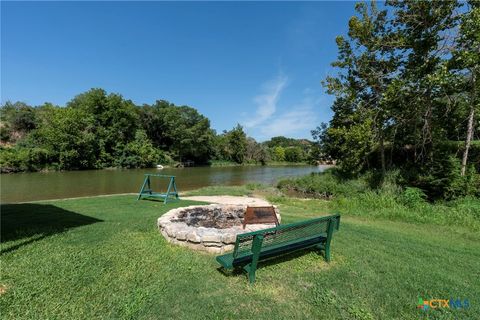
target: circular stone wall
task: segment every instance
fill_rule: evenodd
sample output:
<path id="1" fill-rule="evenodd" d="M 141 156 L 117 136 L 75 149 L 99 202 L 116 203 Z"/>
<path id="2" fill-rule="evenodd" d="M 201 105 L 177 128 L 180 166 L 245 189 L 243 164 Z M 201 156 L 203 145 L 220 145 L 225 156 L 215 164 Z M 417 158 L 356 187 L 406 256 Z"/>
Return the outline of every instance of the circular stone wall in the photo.
<path id="1" fill-rule="evenodd" d="M 243 229 L 243 219 L 247 206 L 245 205 L 225 205 L 214 204 L 210 205 L 192 206 L 174 209 L 169 211 L 160 217 L 157 222 L 159 229 L 162 234 L 169 242 L 189 247 L 193 249 L 217 253 L 222 253 L 233 250 L 237 234 L 259 230 L 274 227 L 276 224 L 249 224 Z M 279 223 L 280 221 L 280 215 L 277 207 L 274 206 Z"/>

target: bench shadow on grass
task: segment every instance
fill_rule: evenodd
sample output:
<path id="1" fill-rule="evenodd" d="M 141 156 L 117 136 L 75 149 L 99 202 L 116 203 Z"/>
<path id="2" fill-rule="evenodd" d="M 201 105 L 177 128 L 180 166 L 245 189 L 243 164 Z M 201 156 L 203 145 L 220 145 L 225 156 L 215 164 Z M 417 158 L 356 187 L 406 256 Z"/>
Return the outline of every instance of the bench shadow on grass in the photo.
<path id="1" fill-rule="evenodd" d="M 50 204 L 41 204 L 27 203 L 25 204 L 5 204 L 0 206 L 1 214 L 1 227 L 0 238 L 2 245 L 0 252 L 2 254 L 15 251 L 21 247 L 40 240 L 52 235 L 60 233 L 76 227 L 87 225 L 103 221 L 101 220 L 63 209 Z M 15 242 L 9 245 L 8 242 Z"/>
<path id="2" fill-rule="evenodd" d="M 295 251 L 263 260 L 258 263 L 257 270 L 259 270 L 272 265 L 281 264 L 281 263 L 296 259 L 300 257 L 313 252 L 318 256 L 319 262 L 325 262 L 324 257 L 324 251 L 320 251 L 319 249 L 315 248 L 307 248 Z M 222 267 L 218 267 L 217 271 L 227 277 L 235 277 L 237 276 L 246 275 L 246 273 L 241 267 L 235 268 L 232 270 L 226 270 Z"/>

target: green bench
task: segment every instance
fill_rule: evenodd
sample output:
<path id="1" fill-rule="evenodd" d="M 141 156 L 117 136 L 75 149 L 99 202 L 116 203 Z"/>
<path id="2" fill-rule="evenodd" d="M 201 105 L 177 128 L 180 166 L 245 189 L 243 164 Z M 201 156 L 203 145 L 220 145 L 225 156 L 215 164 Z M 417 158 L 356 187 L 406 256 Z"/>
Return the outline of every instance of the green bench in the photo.
<path id="1" fill-rule="evenodd" d="M 225 269 L 243 268 L 247 272 L 250 283 L 254 283 L 257 266 L 259 261 L 267 259 L 298 250 L 314 247 L 325 251 L 325 260 L 330 262 L 330 244 L 333 236 L 333 232 L 339 229 L 340 219 L 340 215 L 332 215 L 291 224 L 281 225 L 271 228 L 237 235 L 235 246 L 233 252 L 216 257 L 217 262 Z"/>

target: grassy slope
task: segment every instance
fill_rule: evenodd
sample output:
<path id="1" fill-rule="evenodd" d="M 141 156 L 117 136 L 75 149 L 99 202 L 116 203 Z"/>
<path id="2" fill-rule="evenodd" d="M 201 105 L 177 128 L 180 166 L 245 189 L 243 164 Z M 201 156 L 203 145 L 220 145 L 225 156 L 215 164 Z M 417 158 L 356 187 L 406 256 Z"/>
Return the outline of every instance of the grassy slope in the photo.
<path id="1" fill-rule="evenodd" d="M 251 287 L 243 275 L 225 275 L 219 272 L 213 256 L 168 244 L 156 229 L 155 222 L 158 217 L 172 207 L 192 204 L 184 201 L 164 206 L 158 202 L 144 201 L 136 202 L 133 195 L 48 202 L 2 207 L 2 268 L 0 283 L 7 288 L 0 298 L 2 319 L 43 318 L 182 318 L 186 319 L 233 318 L 395 319 L 417 318 L 426 314 L 432 319 L 473 318 L 480 313 L 479 291 L 480 249 L 478 235 L 462 229 L 452 232 L 442 227 L 385 221 L 367 221 L 358 217 L 343 216 L 341 229 L 333 238 L 332 261 L 329 265 L 314 251 L 291 255 L 271 263 L 264 263 L 257 273 L 257 283 Z M 322 202 L 278 199 L 284 224 L 323 214 L 328 211 Z M 418 298 L 468 298 L 472 307 L 467 310 L 431 310 L 427 312 L 415 309 Z M 40 239 L 38 233 L 47 235 Z"/>

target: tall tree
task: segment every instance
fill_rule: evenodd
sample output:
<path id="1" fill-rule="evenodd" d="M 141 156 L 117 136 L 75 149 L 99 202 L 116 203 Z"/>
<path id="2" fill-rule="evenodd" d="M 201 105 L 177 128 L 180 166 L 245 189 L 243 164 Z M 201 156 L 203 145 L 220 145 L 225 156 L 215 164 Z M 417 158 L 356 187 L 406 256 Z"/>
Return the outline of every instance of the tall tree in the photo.
<path id="1" fill-rule="evenodd" d="M 357 3 L 356 8 L 358 15 L 351 18 L 349 22 L 348 38 L 337 37 L 337 44 L 339 51 L 338 60 L 331 64 L 341 70 L 336 77 L 328 77 L 325 83 L 329 93 L 335 94 L 337 98 L 333 106 L 335 114 L 327 133 L 331 140 L 330 148 L 336 149 L 336 153 L 343 153 L 340 162 L 347 171 L 356 172 L 366 165 L 368 156 L 378 144 L 382 173 L 386 172 L 385 149 L 385 143 L 387 128 L 390 121 L 389 105 L 384 102 L 384 97 L 392 80 L 397 74 L 397 59 L 394 46 L 390 45 L 392 33 L 386 10 L 379 10 L 373 1 L 369 7 L 366 3 Z M 352 142 L 364 148 L 355 147 L 352 149 L 347 145 Z"/>
<path id="2" fill-rule="evenodd" d="M 226 134 L 231 156 L 231 160 L 236 162 L 240 164 L 244 162 L 247 145 L 247 137 L 241 125 L 237 124 L 233 129 Z"/>
<path id="3" fill-rule="evenodd" d="M 135 105 L 129 100 L 125 100 L 121 95 L 115 94 L 108 94 L 102 89 L 92 89 L 75 97 L 67 104 L 67 108 L 79 109 L 92 116 L 94 120 L 93 129 L 98 140 L 98 151 L 99 167 L 110 166 L 114 164 L 114 155 L 120 147 L 133 140 L 139 124 Z"/>
<path id="4" fill-rule="evenodd" d="M 448 75 L 445 66 L 454 38 L 452 33 L 458 22 L 458 16 L 454 13 L 460 4 L 456 1 L 437 1 L 393 0 L 386 3 L 393 7 L 396 44 L 395 49 L 401 52 L 400 79 L 397 84 L 398 101 L 403 109 L 397 112 L 396 122 L 401 123 L 400 134 L 403 138 L 403 145 L 413 144 L 414 152 L 414 162 L 421 164 L 427 164 L 433 162 L 434 143 L 445 140 L 445 131 L 435 125 L 438 120 L 447 116 L 451 108 L 444 102 L 445 92 L 443 87 Z"/>
<path id="5" fill-rule="evenodd" d="M 459 82 L 465 83 L 465 87 L 461 87 L 461 92 L 465 90 L 468 94 L 464 95 L 468 109 L 467 124 L 465 138 L 465 145 L 462 157 L 461 170 L 461 175 L 464 176 L 466 171 L 470 146 L 474 135 L 474 123 L 475 115 L 478 115 L 480 108 L 480 15 L 480 1 L 468 1 L 469 10 L 462 14 L 459 35 L 451 62 L 452 69 L 460 76 Z"/>

